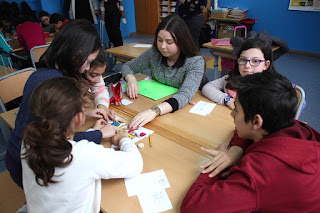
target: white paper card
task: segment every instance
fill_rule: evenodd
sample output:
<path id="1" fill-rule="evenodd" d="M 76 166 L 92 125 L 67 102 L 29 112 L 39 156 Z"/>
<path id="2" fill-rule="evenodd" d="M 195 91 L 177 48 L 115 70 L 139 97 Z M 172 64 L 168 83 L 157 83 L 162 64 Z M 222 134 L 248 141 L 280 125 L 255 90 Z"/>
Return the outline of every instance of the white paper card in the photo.
<path id="1" fill-rule="evenodd" d="M 169 198 L 164 188 L 163 190 L 151 191 L 145 192 L 141 194 L 138 194 L 138 197 L 143 213 L 154 213 L 159 212 L 166 211 L 173 208 Z"/>
<path id="2" fill-rule="evenodd" d="M 122 99 L 121 102 L 124 106 L 125 104 L 125 106 L 130 104 L 133 103 L 133 102 L 127 99 Z"/>
<path id="3" fill-rule="evenodd" d="M 211 113 L 211 112 L 214 108 L 217 105 L 213 103 L 210 103 L 202 101 L 198 101 L 198 102 L 194 107 L 190 108 L 192 109 L 188 112 L 200 115 L 205 116 Z"/>
<path id="4" fill-rule="evenodd" d="M 151 44 L 137 44 L 132 47 L 139 47 L 148 48 L 152 46 Z"/>
<path id="5" fill-rule="evenodd" d="M 146 191 L 158 191 L 166 188 L 170 188 L 170 185 L 166 176 L 163 169 L 152 172 L 141 174 L 138 176 L 134 178 L 127 178 L 125 179 L 125 183 L 127 191 L 129 197 L 135 195 L 141 194 L 145 192 Z"/>

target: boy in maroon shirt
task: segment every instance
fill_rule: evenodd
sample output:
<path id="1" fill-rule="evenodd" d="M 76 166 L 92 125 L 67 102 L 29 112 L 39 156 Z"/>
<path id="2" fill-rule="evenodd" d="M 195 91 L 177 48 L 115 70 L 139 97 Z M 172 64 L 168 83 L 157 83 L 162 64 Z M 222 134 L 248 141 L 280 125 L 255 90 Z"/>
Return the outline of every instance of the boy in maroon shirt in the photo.
<path id="1" fill-rule="evenodd" d="M 235 107 L 231 114 L 234 118 L 236 133 L 231 141 L 232 145 L 246 147 L 244 156 L 229 172 L 227 178 L 223 178 L 220 174 L 212 178 L 203 172 L 190 188 L 181 205 L 181 213 L 198 212 L 204 213 L 211 212 L 320 212 L 320 175 L 319 171 L 320 137 L 319 133 L 306 124 L 294 119 L 297 108 L 297 96 L 289 80 L 279 74 L 266 72 L 243 76 L 229 83 L 237 92 Z M 243 146 L 245 141 L 252 144 Z M 209 149 L 205 149 L 208 153 L 212 154 Z"/>

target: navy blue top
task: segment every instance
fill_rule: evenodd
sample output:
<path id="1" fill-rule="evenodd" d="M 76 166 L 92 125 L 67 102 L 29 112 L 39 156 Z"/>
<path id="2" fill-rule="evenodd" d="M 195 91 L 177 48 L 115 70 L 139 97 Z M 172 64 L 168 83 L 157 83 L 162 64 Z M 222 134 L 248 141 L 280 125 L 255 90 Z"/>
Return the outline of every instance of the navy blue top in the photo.
<path id="1" fill-rule="evenodd" d="M 20 109 L 15 122 L 15 127 L 9 140 L 7 146 L 7 151 L 12 157 L 18 161 L 20 161 L 20 156 L 22 136 L 23 131 L 26 125 L 32 120 L 32 116 L 29 109 L 29 98 L 35 88 L 36 88 L 44 81 L 48 79 L 59 77 L 64 77 L 59 71 L 55 69 L 42 68 L 37 71 L 33 72 L 28 79 L 24 88 L 22 102 L 20 106 Z M 100 144 L 102 139 L 102 135 L 101 131 L 97 130 L 96 131 L 84 132 L 75 133 L 74 140 L 78 141 L 82 139 L 86 139 L 90 141 Z"/>

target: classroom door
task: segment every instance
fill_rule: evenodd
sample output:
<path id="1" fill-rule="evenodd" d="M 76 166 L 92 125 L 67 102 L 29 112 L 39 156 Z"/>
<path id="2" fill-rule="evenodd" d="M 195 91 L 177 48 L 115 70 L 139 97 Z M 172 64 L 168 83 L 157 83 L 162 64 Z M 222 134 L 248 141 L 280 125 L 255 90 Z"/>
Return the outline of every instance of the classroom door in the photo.
<path id="1" fill-rule="evenodd" d="M 135 9 L 136 29 L 137 34 L 138 33 L 147 34 L 154 34 L 159 22 L 158 6 L 157 1 L 159 0 L 136 0 L 134 1 Z"/>

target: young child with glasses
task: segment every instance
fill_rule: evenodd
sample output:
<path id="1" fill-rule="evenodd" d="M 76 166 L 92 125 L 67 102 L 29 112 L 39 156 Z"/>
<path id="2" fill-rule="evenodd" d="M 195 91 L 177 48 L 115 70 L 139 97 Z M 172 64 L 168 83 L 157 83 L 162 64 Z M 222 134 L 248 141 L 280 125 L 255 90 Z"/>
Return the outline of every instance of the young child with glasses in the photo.
<path id="1" fill-rule="evenodd" d="M 239 75 L 244 76 L 250 74 L 266 71 L 271 72 L 276 72 L 273 66 L 273 62 L 272 51 L 271 46 L 264 40 L 255 38 L 253 39 L 249 39 L 244 42 L 237 56 L 237 60 L 235 62 L 235 66 L 233 70 L 227 75 L 215 80 L 208 83 L 204 86 L 202 90 L 202 94 L 211 100 L 217 103 L 217 104 L 226 105 L 231 109 L 234 109 L 234 104 L 236 93 L 235 91 L 227 89 L 226 86 L 229 80 Z"/>

